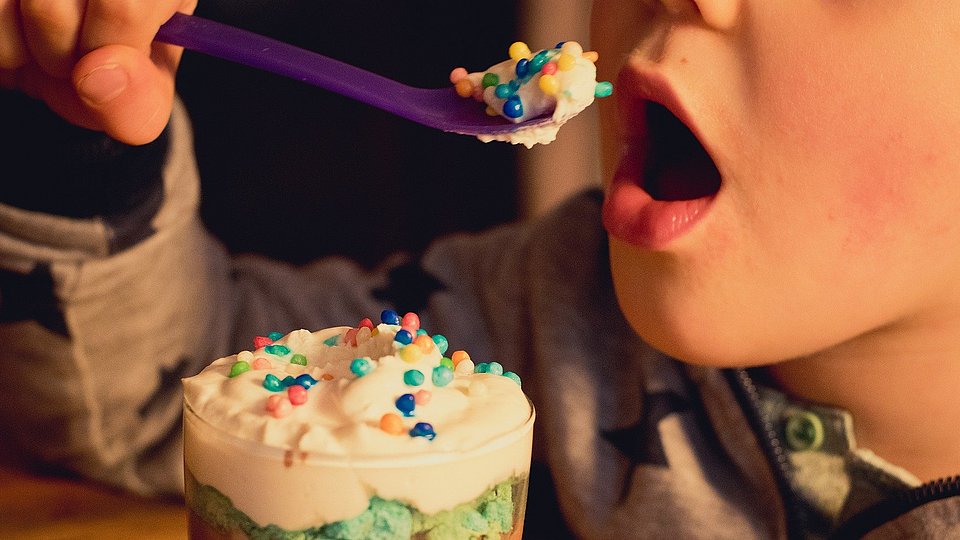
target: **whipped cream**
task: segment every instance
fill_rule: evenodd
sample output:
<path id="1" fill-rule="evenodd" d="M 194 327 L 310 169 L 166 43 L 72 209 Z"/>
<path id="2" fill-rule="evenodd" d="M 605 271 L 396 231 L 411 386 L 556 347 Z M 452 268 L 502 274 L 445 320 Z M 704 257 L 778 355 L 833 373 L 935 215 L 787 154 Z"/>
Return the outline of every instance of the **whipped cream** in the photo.
<path id="1" fill-rule="evenodd" d="M 396 339 L 401 325 L 382 323 L 374 327 L 337 327 L 314 332 L 298 329 L 250 351 L 217 360 L 195 376 L 183 380 L 185 400 L 185 465 L 200 484 L 212 485 L 232 500 L 233 505 L 258 522 L 295 530 L 350 518 L 366 509 L 371 495 L 405 501 L 428 515 L 471 500 L 491 486 L 512 476 L 528 474 L 533 410 L 514 375 L 476 372 L 472 359 L 461 360 L 453 370 L 451 360 L 442 356 L 446 340 L 427 336 L 407 345 Z"/>

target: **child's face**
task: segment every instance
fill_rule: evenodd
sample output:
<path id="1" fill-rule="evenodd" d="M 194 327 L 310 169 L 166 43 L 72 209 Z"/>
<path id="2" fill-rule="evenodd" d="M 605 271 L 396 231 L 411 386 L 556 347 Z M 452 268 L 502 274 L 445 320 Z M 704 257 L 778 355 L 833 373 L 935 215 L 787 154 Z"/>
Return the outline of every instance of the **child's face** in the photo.
<path id="1" fill-rule="evenodd" d="M 604 218 L 611 237 L 613 273 L 622 308 L 633 326 L 652 344 L 686 361 L 717 365 L 759 365 L 806 355 L 855 339 L 867 339 L 955 316 L 960 297 L 960 174 L 960 3 L 955 0 L 797 0 L 787 1 L 751 0 L 596 0 L 594 6 L 592 42 L 600 54 L 600 78 L 615 81 L 616 100 L 601 101 L 605 177 L 609 185 Z M 646 101 L 662 102 L 694 132 L 711 157 L 681 167 L 682 158 L 696 155 L 696 148 L 682 148 L 679 158 L 657 149 L 671 121 L 645 121 Z M 661 197 L 691 201 L 647 204 L 640 183 Z"/>

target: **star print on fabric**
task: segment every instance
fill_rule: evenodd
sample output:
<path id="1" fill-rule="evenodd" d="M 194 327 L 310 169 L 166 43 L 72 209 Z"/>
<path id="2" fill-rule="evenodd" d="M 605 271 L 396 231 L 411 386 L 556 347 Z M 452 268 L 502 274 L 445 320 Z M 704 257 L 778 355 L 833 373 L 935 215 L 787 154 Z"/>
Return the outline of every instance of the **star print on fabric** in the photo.
<path id="1" fill-rule="evenodd" d="M 393 268 L 388 273 L 388 282 L 386 286 L 373 291 L 374 298 L 391 304 L 396 307 L 398 312 L 423 312 L 432 294 L 444 289 L 444 284 L 420 266 L 419 261 L 411 261 Z"/>
<path id="2" fill-rule="evenodd" d="M 670 390 L 644 394 L 640 418 L 635 424 L 611 430 L 601 430 L 601 436 L 609 442 L 631 461 L 626 475 L 620 498 L 622 502 L 628 493 L 634 471 L 638 465 L 644 464 L 667 468 L 668 464 L 658 427 L 661 420 L 672 413 L 689 410 L 688 400 L 676 393 Z"/>
<path id="3" fill-rule="evenodd" d="M 177 364 L 169 368 L 161 367 L 159 371 L 159 379 L 156 390 L 144 404 L 140 408 L 138 412 L 141 417 L 147 417 L 152 408 L 165 401 L 164 397 L 170 395 L 181 383 L 181 379 L 192 374 L 187 372 L 190 366 L 193 364 L 189 358 L 182 357 Z"/>

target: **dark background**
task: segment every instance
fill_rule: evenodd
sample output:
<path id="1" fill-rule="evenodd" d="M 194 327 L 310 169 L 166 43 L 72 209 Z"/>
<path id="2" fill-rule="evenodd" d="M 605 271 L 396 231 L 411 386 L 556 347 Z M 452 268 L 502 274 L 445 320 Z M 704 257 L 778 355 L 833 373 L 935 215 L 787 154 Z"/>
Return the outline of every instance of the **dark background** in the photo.
<path id="1" fill-rule="evenodd" d="M 484 144 L 471 137 L 436 131 L 306 84 L 187 51 L 178 78 L 179 91 L 193 118 L 203 193 L 201 213 L 206 224 L 234 252 L 257 252 L 299 264 L 329 253 L 345 255 L 369 266 L 395 251 L 418 251 L 437 236 L 456 231 L 477 231 L 518 217 L 516 149 L 508 144 Z M 486 2 L 482 15 L 458 2 L 348 2 L 288 0 L 252 1 L 202 0 L 196 14 L 273 37 L 364 68 L 412 86 L 433 87 L 447 86 L 450 69 L 461 65 L 475 72 L 506 58 L 508 45 L 516 39 L 518 2 L 503 1 Z"/>

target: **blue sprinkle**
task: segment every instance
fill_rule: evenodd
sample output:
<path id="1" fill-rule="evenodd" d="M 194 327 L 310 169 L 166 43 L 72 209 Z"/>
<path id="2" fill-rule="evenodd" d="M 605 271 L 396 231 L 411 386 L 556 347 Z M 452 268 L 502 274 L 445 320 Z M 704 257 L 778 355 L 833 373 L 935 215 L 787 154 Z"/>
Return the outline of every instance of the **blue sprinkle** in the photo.
<path id="1" fill-rule="evenodd" d="M 413 342 L 413 337 L 409 330 L 401 329 L 396 332 L 394 340 L 404 345 L 408 345 Z"/>
<path id="2" fill-rule="evenodd" d="M 274 392 L 278 392 L 282 390 L 283 386 L 279 378 L 272 374 L 267 374 L 264 379 L 263 383 L 263 387 L 269 391 Z"/>
<path id="3" fill-rule="evenodd" d="M 519 385 L 521 385 L 521 380 L 519 376 L 515 372 L 509 371 L 504 373 L 503 372 L 503 376 L 508 378 L 512 380 L 518 384 Z"/>
<path id="4" fill-rule="evenodd" d="M 405 372 L 404 375 L 404 383 L 410 386 L 418 386 L 422 385 L 425 379 L 424 374 L 419 370 L 413 369 Z"/>
<path id="5" fill-rule="evenodd" d="M 506 100 L 503 106 L 503 112 L 506 117 L 514 119 L 522 117 L 524 112 L 523 110 L 523 106 L 518 96 L 514 95 Z"/>
<path id="6" fill-rule="evenodd" d="M 489 363 L 483 362 L 479 363 L 477 363 L 474 368 L 474 373 L 487 373 L 489 370 Z"/>
<path id="7" fill-rule="evenodd" d="M 280 332 L 275 331 L 268 334 L 268 338 L 272 341 L 276 341 L 282 338 L 284 334 Z"/>
<path id="8" fill-rule="evenodd" d="M 413 411 L 415 408 L 415 399 L 413 394 L 406 393 L 400 396 L 395 403 L 396 407 L 405 417 L 409 417 L 413 416 Z"/>
<path id="9" fill-rule="evenodd" d="M 323 341 L 323 344 L 331 347 L 336 345 L 340 337 L 341 336 L 337 335 L 329 338 Z"/>
<path id="10" fill-rule="evenodd" d="M 279 345 L 274 344 L 265 346 L 265 352 L 277 356 L 283 356 L 290 353 L 290 349 L 283 345 Z"/>
<path id="11" fill-rule="evenodd" d="M 297 384 L 297 382 L 295 378 L 291 376 L 287 375 L 281 382 L 281 384 L 284 388 L 292 386 L 296 384 Z"/>
<path id="12" fill-rule="evenodd" d="M 487 373 L 490 373 L 496 375 L 502 375 L 504 371 L 502 365 L 498 362 L 490 362 L 487 369 Z"/>
<path id="13" fill-rule="evenodd" d="M 518 78 L 522 78 L 526 77 L 529 72 L 530 68 L 530 61 L 525 58 L 518 59 L 515 69 L 515 71 Z"/>
<path id="14" fill-rule="evenodd" d="M 554 48 L 556 49 L 560 49 L 566 42 L 567 41 L 559 41 Z"/>
<path id="15" fill-rule="evenodd" d="M 496 97 L 502 99 L 506 99 L 513 96 L 515 93 L 517 91 L 507 84 L 500 84 L 495 87 L 494 93 Z"/>
<path id="16" fill-rule="evenodd" d="M 441 334 L 436 334 L 431 337 L 442 356 L 448 349 L 449 345 L 447 338 Z"/>
<path id="17" fill-rule="evenodd" d="M 418 422 L 409 432 L 410 437 L 422 437 L 428 440 L 432 440 L 437 436 L 432 425 L 426 422 Z"/>
<path id="18" fill-rule="evenodd" d="M 398 313 L 396 311 L 387 309 L 382 311 L 381 316 L 381 322 L 385 324 L 394 325 L 400 325 L 402 320 Z"/>
<path id="19" fill-rule="evenodd" d="M 315 378 L 308 374 L 304 373 L 296 377 L 294 384 L 299 385 L 308 390 L 318 382 Z"/>
<path id="20" fill-rule="evenodd" d="M 433 368 L 432 375 L 432 381 L 435 386 L 440 387 L 446 386 L 448 384 L 454 379 L 454 371 L 449 368 L 449 367 L 441 365 Z"/>
<path id="21" fill-rule="evenodd" d="M 368 359 L 364 358 L 356 358 L 351 362 L 350 369 L 357 377 L 361 377 L 366 375 L 373 370 L 373 365 Z"/>

